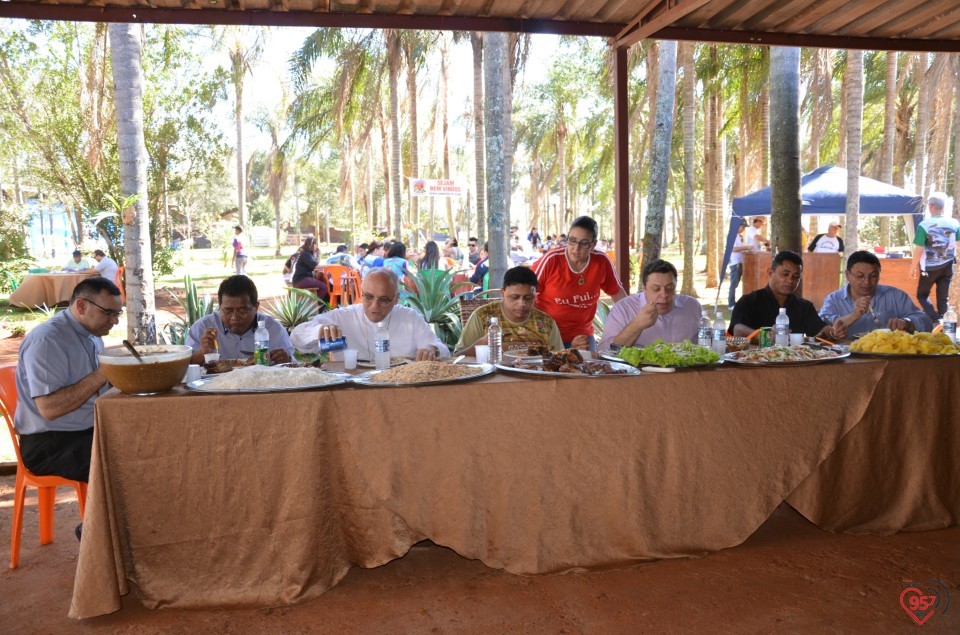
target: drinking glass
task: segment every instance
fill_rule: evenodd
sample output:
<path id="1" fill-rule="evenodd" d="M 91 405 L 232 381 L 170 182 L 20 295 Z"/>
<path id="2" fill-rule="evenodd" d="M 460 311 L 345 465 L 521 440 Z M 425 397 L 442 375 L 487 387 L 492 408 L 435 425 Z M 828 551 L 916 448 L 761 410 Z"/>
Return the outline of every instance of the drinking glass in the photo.
<path id="1" fill-rule="evenodd" d="M 476 361 L 479 363 L 487 363 L 489 360 L 489 355 L 490 349 L 489 345 L 476 345 L 475 348 L 476 354 L 475 352 Z"/>
<path id="2" fill-rule="evenodd" d="M 351 370 L 356 369 L 357 365 L 358 353 L 358 349 L 348 349 L 350 348 L 342 350 L 343 354 L 344 370 Z"/>

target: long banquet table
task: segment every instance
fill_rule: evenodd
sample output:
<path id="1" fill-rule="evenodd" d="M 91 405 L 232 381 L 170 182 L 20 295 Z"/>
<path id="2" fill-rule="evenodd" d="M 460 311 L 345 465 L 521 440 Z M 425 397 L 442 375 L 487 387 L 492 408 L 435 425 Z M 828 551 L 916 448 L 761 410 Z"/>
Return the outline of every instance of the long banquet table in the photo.
<path id="1" fill-rule="evenodd" d="M 39 308 L 44 305 L 51 308 L 62 302 L 68 302 L 77 284 L 90 276 L 99 275 L 97 271 L 91 270 L 83 272 L 64 272 L 27 274 L 21 284 L 10 296 L 9 300 L 12 305 L 27 308 Z"/>
<path id="2" fill-rule="evenodd" d="M 180 389 L 152 398 L 110 393 L 98 401 L 91 476 L 70 617 L 85 618 L 117 611 L 132 581 L 147 607 L 257 607 L 291 603 L 317 596 L 338 583 L 352 566 L 376 567 L 402 555 L 424 538 L 497 568 L 527 574 L 627 565 L 651 559 L 701 555 L 742 543 L 786 500 L 817 525 L 835 531 L 891 532 L 952 526 L 960 520 L 960 483 L 955 457 L 960 455 L 960 429 L 953 414 L 960 389 L 959 359 L 854 359 L 805 367 L 712 369 L 635 377 L 551 379 L 499 374 L 474 381 L 415 388 L 335 388 L 305 392 L 231 395 L 189 394 Z"/>

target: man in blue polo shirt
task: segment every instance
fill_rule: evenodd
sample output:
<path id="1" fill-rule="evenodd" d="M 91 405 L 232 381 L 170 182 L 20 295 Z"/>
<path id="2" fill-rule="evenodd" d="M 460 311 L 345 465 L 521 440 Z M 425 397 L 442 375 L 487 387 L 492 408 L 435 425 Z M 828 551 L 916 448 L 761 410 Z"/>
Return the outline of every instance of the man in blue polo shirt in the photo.
<path id="1" fill-rule="evenodd" d="M 21 344 L 16 375 L 18 402 L 14 420 L 20 439 L 21 454 L 24 465 L 37 475 L 56 475 L 68 479 L 86 482 L 89 476 L 94 420 L 94 401 L 109 388 L 99 365 L 98 353 L 104 349 L 102 338 L 117 324 L 123 309 L 120 291 L 113 282 L 101 277 L 92 277 L 79 283 L 74 289 L 69 307 L 32 330 Z"/>

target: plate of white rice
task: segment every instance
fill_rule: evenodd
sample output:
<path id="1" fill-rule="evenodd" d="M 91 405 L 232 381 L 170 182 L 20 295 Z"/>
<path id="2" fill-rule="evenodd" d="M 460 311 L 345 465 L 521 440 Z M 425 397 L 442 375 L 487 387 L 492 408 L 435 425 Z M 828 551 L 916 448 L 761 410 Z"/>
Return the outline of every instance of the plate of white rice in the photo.
<path id="1" fill-rule="evenodd" d="M 344 373 L 333 373 L 314 368 L 294 368 L 278 366 L 250 366 L 236 369 L 231 372 L 190 382 L 185 387 L 190 390 L 209 393 L 249 393 L 291 391 L 331 387 L 348 382 L 350 376 Z"/>

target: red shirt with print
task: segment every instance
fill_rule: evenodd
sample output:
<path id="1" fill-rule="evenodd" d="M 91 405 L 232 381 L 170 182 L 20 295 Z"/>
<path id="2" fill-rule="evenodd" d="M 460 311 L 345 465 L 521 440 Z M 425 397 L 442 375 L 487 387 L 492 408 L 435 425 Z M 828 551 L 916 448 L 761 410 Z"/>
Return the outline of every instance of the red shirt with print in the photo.
<path id="1" fill-rule="evenodd" d="M 593 335 L 593 320 L 602 290 L 612 297 L 623 290 L 610 259 L 601 251 L 590 252 L 588 264 L 582 273 L 574 273 L 568 262 L 565 249 L 557 249 L 547 253 L 532 265 L 538 279 L 537 295 L 535 306 L 550 315 L 556 321 L 563 341 L 568 342 L 578 335 Z"/>

